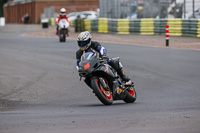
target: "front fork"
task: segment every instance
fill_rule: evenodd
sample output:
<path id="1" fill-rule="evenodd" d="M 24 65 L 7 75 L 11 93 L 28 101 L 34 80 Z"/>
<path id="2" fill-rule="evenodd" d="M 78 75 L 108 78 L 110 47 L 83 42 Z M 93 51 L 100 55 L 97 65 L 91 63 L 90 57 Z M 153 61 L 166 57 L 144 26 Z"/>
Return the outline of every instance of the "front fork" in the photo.
<path id="1" fill-rule="evenodd" d="M 109 86 L 107 85 L 104 79 L 100 77 L 99 79 L 100 83 L 105 90 L 108 91 L 110 90 Z"/>

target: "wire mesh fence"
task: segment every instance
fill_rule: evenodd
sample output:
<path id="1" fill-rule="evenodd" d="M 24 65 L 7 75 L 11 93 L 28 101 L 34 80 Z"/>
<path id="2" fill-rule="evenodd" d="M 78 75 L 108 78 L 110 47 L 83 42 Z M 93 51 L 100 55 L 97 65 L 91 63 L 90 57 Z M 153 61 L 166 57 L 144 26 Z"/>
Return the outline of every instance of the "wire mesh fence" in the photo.
<path id="1" fill-rule="evenodd" d="M 145 18 L 200 18 L 200 0 L 99 0 L 100 12 L 100 17 L 111 18 L 126 18 L 130 19 Z"/>

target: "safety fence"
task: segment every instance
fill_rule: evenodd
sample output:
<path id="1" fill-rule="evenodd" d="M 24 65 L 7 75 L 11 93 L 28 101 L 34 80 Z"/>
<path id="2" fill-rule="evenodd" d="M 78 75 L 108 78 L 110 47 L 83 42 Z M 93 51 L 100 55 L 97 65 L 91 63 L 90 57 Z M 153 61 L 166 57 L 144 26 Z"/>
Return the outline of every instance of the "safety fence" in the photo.
<path id="1" fill-rule="evenodd" d="M 109 33 L 126 34 L 130 34 L 134 33 L 144 35 L 160 35 L 165 34 L 166 25 L 169 25 L 169 35 L 172 36 L 183 36 L 200 37 L 200 19 L 186 19 L 188 20 L 182 19 L 136 19 L 132 20 L 126 19 L 116 19 L 102 18 L 98 18 L 100 19 L 92 20 L 87 19 L 81 20 L 74 20 L 76 21 L 71 23 L 73 23 L 75 27 L 77 32 L 84 30 L 91 31 L 89 32 Z M 83 23 L 80 31 L 77 26 L 81 24 L 78 23 Z"/>

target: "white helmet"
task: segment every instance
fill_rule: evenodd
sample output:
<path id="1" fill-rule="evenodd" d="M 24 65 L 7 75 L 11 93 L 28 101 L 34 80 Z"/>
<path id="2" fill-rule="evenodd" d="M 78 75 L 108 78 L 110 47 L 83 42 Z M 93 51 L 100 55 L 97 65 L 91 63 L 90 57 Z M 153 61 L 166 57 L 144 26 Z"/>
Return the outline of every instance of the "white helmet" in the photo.
<path id="1" fill-rule="evenodd" d="M 61 16 L 62 15 L 66 15 L 66 9 L 65 8 L 61 8 L 60 11 Z"/>

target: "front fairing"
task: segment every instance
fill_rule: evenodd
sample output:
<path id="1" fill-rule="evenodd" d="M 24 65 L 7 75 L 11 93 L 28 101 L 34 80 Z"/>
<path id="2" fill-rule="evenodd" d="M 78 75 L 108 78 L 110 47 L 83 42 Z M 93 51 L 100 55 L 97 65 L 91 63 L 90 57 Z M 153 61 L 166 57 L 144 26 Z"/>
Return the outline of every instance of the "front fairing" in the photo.
<path id="1" fill-rule="evenodd" d="M 58 22 L 59 29 L 67 29 L 69 27 L 69 23 L 66 19 L 62 18 L 64 19 L 60 19 L 59 24 Z"/>
<path id="2" fill-rule="evenodd" d="M 98 59 L 94 59 L 86 61 L 80 63 L 79 68 L 79 72 L 84 72 L 88 74 L 92 73 L 98 65 Z M 88 65 L 88 68 L 85 67 Z"/>
<path id="3" fill-rule="evenodd" d="M 79 64 L 79 73 L 83 75 L 81 76 L 85 76 L 84 77 L 93 72 L 95 68 L 96 69 L 99 65 L 100 63 L 98 58 L 97 58 L 95 53 L 89 52 L 88 53 L 84 53 L 81 57 L 81 62 Z"/>
<path id="4" fill-rule="evenodd" d="M 81 58 L 81 62 L 79 64 L 79 73 L 84 77 L 88 76 L 88 75 L 93 73 L 94 75 L 94 73 L 98 75 L 103 75 L 103 72 L 107 76 L 115 77 L 115 76 L 112 70 L 111 70 L 112 68 L 108 65 L 106 61 L 100 60 L 99 59 L 95 53 L 91 52 L 86 52 L 88 53 L 84 53 Z"/>

